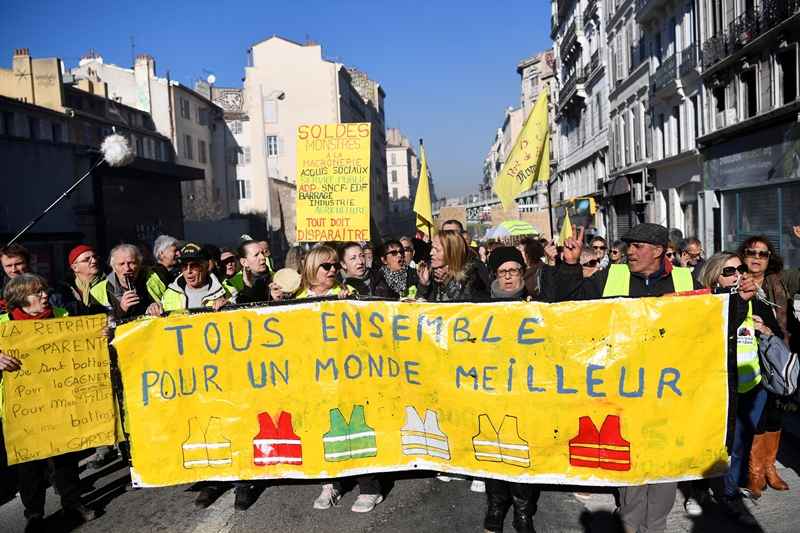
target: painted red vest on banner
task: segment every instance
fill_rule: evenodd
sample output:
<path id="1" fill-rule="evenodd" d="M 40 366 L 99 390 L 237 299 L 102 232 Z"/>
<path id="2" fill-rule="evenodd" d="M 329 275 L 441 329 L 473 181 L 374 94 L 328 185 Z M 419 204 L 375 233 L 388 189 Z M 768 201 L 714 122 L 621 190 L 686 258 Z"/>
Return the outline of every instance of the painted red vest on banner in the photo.
<path id="1" fill-rule="evenodd" d="M 577 436 L 569 441 L 569 459 L 572 466 L 622 471 L 631 470 L 630 443 L 621 436 L 620 417 L 616 415 L 608 415 L 599 431 L 589 416 L 579 417 L 579 427 Z"/>
<path id="2" fill-rule="evenodd" d="M 291 414 L 282 410 L 279 414 L 277 428 L 268 412 L 262 412 L 257 415 L 260 430 L 253 440 L 253 461 L 256 466 L 264 466 L 281 463 L 294 464 L 302 464 L 302 450 L 301 441 L 292 428 Z"/>

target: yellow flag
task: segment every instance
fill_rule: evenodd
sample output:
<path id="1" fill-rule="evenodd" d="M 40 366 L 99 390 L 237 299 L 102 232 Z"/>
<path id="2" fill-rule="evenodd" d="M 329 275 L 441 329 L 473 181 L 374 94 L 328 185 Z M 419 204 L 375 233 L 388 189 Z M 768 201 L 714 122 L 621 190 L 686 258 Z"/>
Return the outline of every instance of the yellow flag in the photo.
<path id="1" fill-rule="evenodd" d="M 515 143 L 510 154 L 497 177 L 494 188 L 506 211 L 513 206 L 515 197 L 521 193 L 532 188 L 535 180 L 540 179 L 549 179 L 549 147 L 547 143 L 549 134 L 548 117 L 548 89 L 544 88 L 540 94 Z"/>
<path id="2" fill-rule="evenodd" d="M 565 216 L 559 235 L 559 245 L 563 245 L 567 239 L 573 237 L 573 230 L 570 218 L 569 217 L 568 211 L 565 207 Z"/>
<path id="3" fill-rule="evenodd" d="M 413 209 L 416 215 L 416 228 L 420 229 L 430 236 L 430 228 L 433 222 L 430 192 L 427 165 L 424 147 L 420 144 L 421 162 L 421 167 Z"/>

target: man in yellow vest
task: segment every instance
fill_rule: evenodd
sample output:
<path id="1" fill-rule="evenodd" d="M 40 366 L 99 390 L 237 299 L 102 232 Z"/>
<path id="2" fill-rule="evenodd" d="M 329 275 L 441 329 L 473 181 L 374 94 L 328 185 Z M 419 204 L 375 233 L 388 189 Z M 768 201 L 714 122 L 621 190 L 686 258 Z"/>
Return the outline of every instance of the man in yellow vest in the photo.
<path id="1" fill-rule="evenodd" d="M 628 263 L 613 265 L 584 279 L 579 261 L 584 244 L 584 229 L 580 228 L 576 238 L 567 239 L 564 244 L 563 261 L 554 270 L 552 291 L 557 301 L 594 299 L 612 297 L 641 297 L 656 296 L 702 288 L 693 278 L 690 269 L 674 267 L 665 257 L 668 241 L 668 229 L 658 224 L 644 223 L 632 228 L 622 239 L 628 246 Z M 626 533 L 641 531 L 653 532 L 664 531 L 667 517 L 676 499 L 677 483 L 672 482 L 620 488 L 620 503 L 619 514 Z"/>

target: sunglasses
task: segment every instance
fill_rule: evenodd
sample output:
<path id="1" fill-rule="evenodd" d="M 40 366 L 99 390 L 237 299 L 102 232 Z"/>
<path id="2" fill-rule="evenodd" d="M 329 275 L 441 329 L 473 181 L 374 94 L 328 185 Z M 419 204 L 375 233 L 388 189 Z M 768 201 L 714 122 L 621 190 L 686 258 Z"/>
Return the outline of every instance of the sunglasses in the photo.
<path id="1" fill-rule="evenodd" d="M 318 265 L 326 271 L 330 271 L 331 269 L 338 270 L 339 266 L 339 264 L 338 263 L 330 262 L 324 262 Z"/>
<path id="2" fill-rule="evenodd" d="M 581 265 L 584 267 L 591 268 L 597 266 L 598 262 L 596 259 L 593 259 Z"/>
<path id="3" fill-rule="evenodd" d="M 595 250 L 605 250 L 608 248 L 605 246 L 593 246 L 591 247 Z"/>
<path id="4" fill-rule="evenodd" d="M 620 253 L 620 251 L 616 249 L 612 249 L 609 253 L 615 255 Z"/>
<path id="5" fill-rule="evenodd" d="M 770 253 L 769 251 L 750 249 L 745 249 L 745 256 L 747 257 L 756 258 L 760 258 L 765 259 L 770 257 Z"/>
<path id="6" fill-rule="evenodd" d="M 402 254 L 403 252 L 404 251 L 400 250 L 395 249 L 395 250 L 386 251 L 385 256 L 396 256 Z"/>
<path id="7" fill-rule="evenodd" d="M 673 253 L 675 252 L 666 252 L 665 255 L 668 258 L 673 258 L 675 254 Z"/>
<path id="8" fill-rule="evenodd" d="M 234 257 L 230 257 L 232 258 L 227 258 L 223 260 L 221 260 L 221 265 L 226 265 L 231 264 L 236 262 L 236 258 Z"/>
<path id="9" fill-rule="evenodd" d="M 734 276 L 737 272 L 740 274 L 745 274 L 748 270 L 745 265 L 739 265 L 738 267 L 728 266 L 723 268 L 721 274 L 724 277 L 730 277 Z"/>

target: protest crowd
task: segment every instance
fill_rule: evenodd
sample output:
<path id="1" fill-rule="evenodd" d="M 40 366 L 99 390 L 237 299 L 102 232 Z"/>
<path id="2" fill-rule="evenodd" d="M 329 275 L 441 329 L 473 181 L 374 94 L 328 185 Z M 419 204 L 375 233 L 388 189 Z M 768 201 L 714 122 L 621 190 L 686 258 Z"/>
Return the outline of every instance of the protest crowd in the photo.
<path id="1" fill-rule="evenodd" d="M 109 316 L 108 336 L 112 337 L 115 325 L 143 316 L 161 316 L 184 310 L 213 312 L 239 305 L 266 306 L 313 298 L 412 300 L 433 302 L 534 301 L 546 303 L 618 297 L 642 298 L 700 291 L 731 294 L 729 342 L 736 344 L 737 361 L 734 436 L 729 448 L 730 468 L 722 478 L 689 482 L 684 504 L 687 514 L 698 517 L 713 498 L 736 520 L 751 526 L 754 519 L 744 507 L 743 498 L 758 499 L 764 490 L 788 490 L 775 468 L 784 413 L 791 402 L 767 390 L 756 344 L 741 337 L 740 325 L 753 324 L 759 338 L 777 339 L 795 350 L 800 339 L 795 312 L 800 296 L 800 269 L 786 269 L 768 236 L 750 236 L 736 249 L 704 257 L 703 243 L 650 223 L 636 225 L 620 240 L 609 243 L 603 237 L 586 235 L 582 227 L 560 244 L 531 236 L 505 241 L 475 243 L 459 221 L 448 220 L 429 237 L 425 232 L 385 240 L 381 245 L 353 242 L 295 246 L 287 252 L 283 266 L 274 263 L 268 243 L 244 235 L 228 249 L 159 235 L 149 251 L 124 242 L 113 247 L 106 259 L 90 245 L 79 244 L 68 253 L 69 278 L 53 285 L 30 269 L 31 258 L 25 247 L 16 243 L 0 249 L 3 281 L 0 322 L 101 314 Z M 3 501 L 20 492 L 29 531 L 42 531 L 47 485 L 54 485 L 64 510 L 89 522 L 97 513 L 80 502 L 78 461 L 83 457 L 74 453 L 7 466 L 5 446 L 0 446 Z M 532 532 L 538 497 L 548 486 L 487 479 L 471 479 L 471 490 L 486 493 L 485 531 L 500 532 L 510 510 L 516 532 Z M 677 495 L 677 482 L 618 488 L 617 512 L 626 532 L 662 532 Z M 357 484 L 359 494 L 351 511 L 367 514 L 384 500 L 383 487 L 392 474 L 382 473 L 325 481 L 316 500 L 307 504 L 321 510 L 337 505 L 345 492 Z M 204 509 L 233 486 L 236 509 L 246 509 L 257 501 L 259 480 L 229 482 L 203 481 L 194 504 Z M 129 449 L 124 441 L 116 447 L 97 447 L 91 460 L 98 467 L 120 456 L 130 462 Z M 18 371 L 24 362 L 0 351 L 0 372 Z M 121 406 L 122 384 L 112 356 L 112 383 Z M 800 240 L 799 225 L 793 233 Z M 441 482 L 453 478 L 440 475 Z"/>

